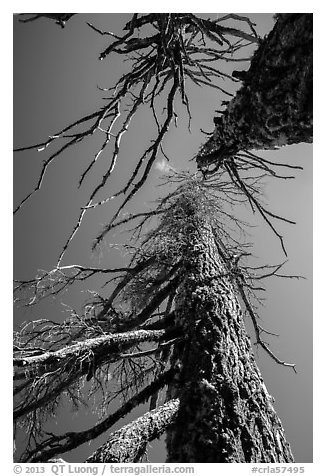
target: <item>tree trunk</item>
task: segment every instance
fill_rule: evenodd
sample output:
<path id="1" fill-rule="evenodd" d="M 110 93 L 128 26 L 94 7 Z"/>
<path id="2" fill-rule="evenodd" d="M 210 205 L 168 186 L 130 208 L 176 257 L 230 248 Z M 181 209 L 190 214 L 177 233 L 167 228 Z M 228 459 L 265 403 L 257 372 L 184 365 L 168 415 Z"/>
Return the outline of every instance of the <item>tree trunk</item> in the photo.
<path id="1" fill-rule="evenodd" d="M 236 297 L 227 264 L 220 256 L 212 227 L 206 222 L 194 216 L 185 229 L 183 239 L 187 239 L 186 253 L 184 257 L 184 280 L 179 289 L 176 304 L 176 324 L 182 326 L 186 344 L 178 344 L 175 348 L 172 361 L 179 370 L 168 390 L 168 399 L 180 398 L 180 406 L 176 422 L 167 432 L 168 462 L 208 462 L 212 463 L 255 462 L 294 462 L 290 447 L 285 438 L 282 425 L 272 405 L 272 398 L 267 391 L 253 355 L 249 338 L 246 332 L 239 303 Z"/>
<path id="2" fill-rule="evenodd" d="M 226 109 L 220 117 L 215 118 L 216 127 L 212 137 L 204 145 L 197 157 L 197 163 L 200 169 L 216 163 L 220 156 L 231 156 L 242 150 L 258 149 L 273 149 L 280 146 L 302 142 L 312 142 L 312 135 L 313 113 L 312 109 L 313 53 L 313 26 L 312 14 L 302 14 L 278 14 L 276 23 L 272 31 L 262 42 L 255 53 L 248 72 L 236 72 L 232 74 L 244 80 L 243 85 L 236 95 L 228 104 Z"/>

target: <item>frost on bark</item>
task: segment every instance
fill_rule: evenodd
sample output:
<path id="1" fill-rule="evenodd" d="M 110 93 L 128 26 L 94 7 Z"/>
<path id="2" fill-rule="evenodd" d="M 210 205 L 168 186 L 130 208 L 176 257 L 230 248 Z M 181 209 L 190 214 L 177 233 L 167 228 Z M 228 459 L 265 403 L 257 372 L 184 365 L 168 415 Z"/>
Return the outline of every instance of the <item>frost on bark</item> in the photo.
<path id="1" fill-rule="evenodd" d="M 197 157 L 198 168 L 204 169 L 212 164 L 216 164 L 220 157 L 229 157 L 242 150 L 258 149 L 273 149 L 280 146 L 303 142 L 312 143 L 313 116 L 312 105 L 312 83 L 313 73 L 312 26 L 313 22 L 312 14 L 299 13 L 291 14 L 278 14 L 276 23 L 272 31 L 261 43 L 255 53 L 248 71 L 234 72 L 233 76 L 243 80 L 243 85 L 236 95 L 228 104 L 224 112 L 214 120 L 216 127 L 212 136 L 203 147 Z"/>
<path id="2" fill-rule="evenodd" d="M 213 227 L 205 217 L 199 218 L 195 208 L 190 205 L 182 207 L 188 216 L 183 218 L 187 224 L 182 238 L 185 242 L 183 261 L 183 281 L 176 296 L 176 324 L 183 328 L 184 342 L 176 345 L 172 359 L 173 365 L 180 369 L 168 390 L 168 398 L 180 398 L 180 407 L 175 425 L 167 431 L 168 462 L 209 462 L 213 463 L 252 462 L 292 462 L 293 458 L 290 447 L 285 438 L 284 431 L 272 404 L 272 398 L 267 391 L 254 358 L 249 338 L 246 332 L 240 307 L 227 263 L 222 260 Z"/>

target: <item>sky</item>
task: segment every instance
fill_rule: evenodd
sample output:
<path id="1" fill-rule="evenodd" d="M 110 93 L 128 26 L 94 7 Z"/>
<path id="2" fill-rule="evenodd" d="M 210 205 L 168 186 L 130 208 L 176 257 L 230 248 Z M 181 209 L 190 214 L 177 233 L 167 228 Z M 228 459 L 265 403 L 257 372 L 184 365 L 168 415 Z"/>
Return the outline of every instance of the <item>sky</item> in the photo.
<path id="1" fill-rule="evenodd" d="M 270 341 L 275 352 L 280 358 L 297 364 L 297 374 L 286 368 L 279 366 L 260 350 L 257 354 L 257 361 L 268 389 L 275 399 L 275 407 L 280 417 L 297 463 L 308 463 L 312 461 L 312 145 L 301 144 L 284 147 L 277 151 L 264 152 L 262 156 L 274 161 L 300 165 L 304 168 L 293 181 L 267 181 L 265 192 L 270 209 L 296 221 L 296 226 L 279 223 L 277 228 L 283 233 L 289 259 L 283 270 L 289 274 L 305 275 L 306 280 L 284 280 L 273 278 L 268 281 L 265 305 L 260 311 L 263 326 L 281 336 Z M 97 34 L 86 25 L 86 19 L 98 27 L 118 33 L 129 18 L 127 14 L 89 14 L 72 17 L 64 30 L 46 19 L 22 25 L 14 18 L 14 146 L 18 147 L 40 141 L 103 104 L 98 86 L 110 87 L 121 72 L 121 66 L 116 57 L 99 62 L 98 55 L 107 44 L 108 39 Z M 82 189 L 77 188 L 79 175 L 94 155 L 97 146 L 93 139 L 68 151 L 51 166 L 41 189 L 14 218 L 14 278 L 29 279 L 40 269 L 50 270 L 54 267 L 63 245 L 78 215 L 79 208 L 85 201 L 96 180 L 96 175 L 90 177 Z M 199 130 L 212 130 L 215 110 L 220 108 L 221 96 L 214 90 L 191 88 L 192 134 L 188 134 L 181 107 L 179 113 L 179 127 L 169 131 L 165 144 L 172 166 L 177 170 L 195 170 L 194 156 L 206 138 Z M 109 236 L 100 253 L 92 254 L 90 248 L 92 241 L 112 213 L 111 204 L 88 214 L 64 259 L 64 264 L 76 263 L 114 267 L 123 259 L 118 251 L 109 245 L 122 239 L 117 235 Z M 130 168 L 150 139 L 151 117 L 145 111 L 124 137 L 116 175 L 103 194 L 116 190 L 129 173 Z M 42 163 L 47 153 L 34 151 L 14 154 L 14 207 L 36 184 Z M 277 239 L 256 215 L 250 219 L 257 226 L 251 231 L 255 254 L 260 263 L 279 263 L 285 259 Z M 127 210 L 146 207 L 162 191 L 158 186 L 166 165 L 161 156 L 148 181 Z M 27 319 L 53 316 L 61 320 L 65 315 L 62 304 L 48 300 L 38 311 L 17 310 L 14 317 L 16 325 Z M 92 415 L 73 417 L 66 408 L 61 416 L 69 430 L 87 428 L 94 419 Z M 271 29 L 273 24 L 272 14 L 246 14 L 257 23 L 258 32 L 263 35 Z M 82 461 L 105 439 L 105 435 L 89 446 L 78 449 L 65 457 L 67 461 Z M 163 442 L 152 444 L 150 458 L 152 462 L 163 461 Z M 63 297 L 66 304 L 86 298 L 77 293 Z M 97 179 L 105 170 L 105 155 L 99 164 Z"/>

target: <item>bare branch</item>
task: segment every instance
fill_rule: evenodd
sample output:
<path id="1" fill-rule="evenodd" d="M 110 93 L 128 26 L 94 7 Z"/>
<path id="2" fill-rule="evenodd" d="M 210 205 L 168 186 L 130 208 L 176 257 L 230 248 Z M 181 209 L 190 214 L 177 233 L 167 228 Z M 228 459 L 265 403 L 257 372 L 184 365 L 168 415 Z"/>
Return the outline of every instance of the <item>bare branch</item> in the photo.
<path id="1" fill-rule="evenodd" d="M 96 462 L 135 462 L 138 458 L 139 452 L 143 450 L 143 445 L 162 435 L 167 427 L 173 423 L 176 417 L 179 406 L 179 400 L 175 399 L 168 402 L 154 410 L 150 411 L 124 427 L 110 435 L 108 442 L 103 445 L 91 456 L 86 461 L 87 463 Z"/>
<path id="2" fill-rule="evenodd" d="M 256 335 L 257 345 L 261 346 L 276 363 L 287 367 L 291 367 L 296 374 L 296 364 L 286 362 L 278 358 L 270 349 L 268 344 L 261 339 L 261 332 L 267 332 L 261 328 L 258 324 L 256 315 L 252 308 L 252 307 L 243 289 L 241 282 L 238 281 L 238 289 L 240 293 L 242 299 L 245 305 L 249 315 L 252 321 Z"/>
<path id="3" fill-rule="evenodd" d="M 105 432 L 139 405 L 146 402 L 153 393 L 163 388 L 173 376 L 175 370 L 171 369 L 162 374 L 150 384 L 123 404 L 120 408 L 98 424 L 87 430 L 76 432 L 70 432 L 63 435 L 53 435 L 44 441 L 34 450 L 28 453 L 23 460 L 26 462 L 44 462 L 56 455 L 65 453 L 87 442 L 96 438 Z"/>

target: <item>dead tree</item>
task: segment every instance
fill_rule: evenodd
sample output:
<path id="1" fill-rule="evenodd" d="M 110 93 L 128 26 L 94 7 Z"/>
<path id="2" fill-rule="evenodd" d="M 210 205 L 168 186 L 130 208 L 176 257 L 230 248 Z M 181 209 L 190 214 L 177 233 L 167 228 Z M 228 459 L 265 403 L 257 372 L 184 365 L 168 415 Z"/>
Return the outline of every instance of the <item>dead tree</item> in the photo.
<path id="1" fill-rule="evenodd" d="M 214 119 L 215 130 L 212 136 L 204 145 L 196 158 L 199 169 L 204 170 L 209 168 L 212 173 L 231 157 L 235 164 L 245 162 L 245 157 L 239 153 L 253 150 L 272 149 L 301 142 L 312 142 L 313 113 L 312 108 L 313 51 L 312 47 L 313 39 L 313 14 L 297 14 L 277 14 L 274 28 L 261 42 L 253 57 L 248 71 L 233 72 L 233 76 L 242 80 L 243 85 L 232 100 L 225 104 L 226 108 Z M 255 162 L 255 157 L 248 157 L 248 162 Z M 265 166 L 256 160 L 256 166 Z"/>
<path id="2" fill-rule="evenodd" d="M 185 193 L 182 211 L 178 219 L 184 222 L 183 228 L 185 245 L 183 259 L 183 281 L 178 290 L 175 306 L 176 324 L 182 328 L 183 342 L 176 345 L 171 359 L 179 370 L 168 390 L 169 398 L 180 398 L 180 405 L 175 425 L 167 430 L 168 462 L 292 462 L 293 458 L 280 421 L 276 414 L 272 404 L 273 399 L 268 393 L 258 369 L 244 325 L 242 313 L 236 294 L 239 283 L 229 255 L 223 259 L 213 223 L 200 213 Z"/>
<path id="3" fill-rule="evenodd" d="M 189 129 L 191 121 L 191 105 L 188 95 L 186 81 L 200 87 L 210 87 L 227 97 L 232 97 L 232 93 L 222 86 L 222 80 L 236 81 L 232 76 L 224 72 L 220 67 L 224 62 L 245 61 L 251 59 L 242 55 L 242 50 L 249 45 L 257 45 L 259 41 L 252 22 L 246 17 L 235 15 L 235 21 L 240 24 L 240 28 L 224 26 L 224 17 L 217 20 L 206 20 L 189 13 L 140 14 L 134 13 L 124 28 L 125 34 L 119 36 L 107 31 L 102 31 L 93 24 L 87 23 L 95 33 L 113 40 L 99 55 L 101 62 L 113 54 L 117 54 L 130 63 L 129 69 L 112 87 L 103 89 L 107 96 L 103 106 L 50 135 L 47 139 L 37 144 L 17 148 L 16 153 L 31 149 L 43 153 L 52 150 L 48 158 L 44 160 L 36 185 L 14 209 L 16 214 L 42 186 L 45 176 L 50 165 L 67 150 L 96 134 L 100 139 L 99 147 L 80 177 L 78 187 L 84 186 L 85 180 L 97 165 L 102 154 L 109 152 L 108 167 L 91 192 L 86 203 L 82 204 L 79 215 L 58 259 L 58 266 L 60 266 L 65 252 L 79 229 L 87 213 L 98 206 L 114 204 L 116 199 L 123 197 L 123 201 L 116 211 L 107 227 L 96 237 L 93 248 L 99 245 L 121 212 L 145 183 L 156 160 L 159 156 L 169 159 L 164 150 L 164 141 L 170 128 L 177 121 L 176 104 L 179 98 L 189 119 Z M 134 169 L 121 189 L 99 201 L 98 196 L 108 185 L 117 165 L 119 165 L 121 142 L 131 123 L 137 120 L 144 106 L 148 107 L 153 117 L 153 123 L 156 130 L 150 140 L 150 144 L 137 160 Z M 157 98 L 166 95 L 163 107 L 158 106 Z M 148 34 L 153 28 L 155 35 Z"/>
<path id="4" fill-rule="evenodd" d="M 140 230 L 147 220 L 162 212 L 158 226 L 143 237 L 141 246 L 133 259 L 133 265 L 123 273 L 110 297 L 99 301 L 93 317 L 73 318 L 57 326 L 47 322 L 22 329 L 16 336 L 14 365 L 18 404 L 14 417 L 28 424 L 36 444 L 31 441 L 23 460 L 33 462 L 40 462 L 66 452 L 100 435 L 136 406 L 150 399 L 150 412 L 112 435 L 87 461 L 108 462 L 139 462 L 148 442 L 167 431 L 168 462 L 288 462 L 293 460 L 283 429 L 257 367 L 243 320 L 243 313 L 251 318 L 256 332 L 256 341 L 277 363 L 295 368 L 294 364 L 284 362 L 276 357 L 262 338 L 264 331 L 257 322 L 257 313 L 253 304 L 257 280 L 279 273 L 280 265 L 265 273 L 238 263 L 250 255 L 246 246 L 235 241 L 227 232 L 225 221 L 231 219 L 220 196 L 222 192 L 233 193 L 228 184 L 220 181 L 218 189 L 197 177 L 183 177 L 183 181 L 176 190 L 162 200 L 158 208 L 141 220 L 136 229 Z M 67 392 L 77 405 L 85 381 L 92 381 L 95 390 L 102 389 L 104 409 L 116 396 L 124 395 L 125 401 L 121 408 L 89 430 L 44 438 L 42 434 L 42 420 L 50 411 L 55 412 L 63 392 Z M 103 376 L 110 374 L 112 368 L 119 387 L 113 394 Z M 33 295 L 37 298 L 45 298 L 40 281 L 35 281 Z M 157 407 L 158 395 L 166 386 L 166 405 Z M 243 301 L 242 313 L 238 297 Z M 236 225 L 242 225 L 234 218 Z M 35 295 L 40 288 L 40 296 Z"/>
<path id="5" fill-rule="evenodd" d="M 251 150 L 276 149 L 282 146 L 303 142 L 312 142 L 312 74 L 312 14 L 278 14 L 276 23 L 273 29 L 260 45 L 253 56 L 249 70 L 240 75 L 234 72 L 233 76 L 243 79 L 243 85 L 232 100 L 226 104 L 226 109 L 214 119 L 215 129 L 208 141 L 204 144 L 196 157 L 197 165 L 205 177 L 212 176 L 222 170 L 228 175 L 230 180 L 245 194 L 253 211 L 257 210 L 280 240 L 284 253 L 286 254 L 283 239 L 271 221 L 275 219 L 291 222 L 266 210 L 255 198 L 242 177 L 242 171 L 256 169 L 276 177 L 287 178 L 278 174 L 273 167 L 284 167 L 284 164 L 273 163 L 252 152 Z M 297 169 L 295 165 L 286 165 L 287 169 Z"/>
<path id="6" fill-rule="evenodd" d="M 50 296 L 58 296 L 76 282 L 85 282 L 95 274 L 113 286 L 109 296 L 94 292 L 82 315 L 71 309 L 71 317 L 62 323 L 40 320 L 29 323 L 16 332 L 14 347 L 16 422 L 27 430 L 29 436 L 22 462 L 45 462 L 103 434 L 138 405 L 149 402 L 149 412 L 110 435 L 105 443 L 86 462 L 136 462 L 142 460 L 148 442 L 166 432 L 169 462 L 293 462 L 293 456 L 255 361 L 243 319 L 246 314 L 252 321 L 257 345 L 261 346 L 275 362 L 295 369 L 295 365 L 278 359 L 263 338 L 268 332 L 259 325 L 256 304 L 262 289 L 256 281 L 279 274 L 282 264 L 250 267 L 250 247 L 230 232 L 230 226 L 244 227 L 229 207 L 246 202 L 256 208 L 283 242 L 273 223 L 274 219 L 290 220 L 269 211 L 260 202 L 258 181 L 263 174 L 285 178 L 274 170 L 282 164 L 269 163 L 248 151 L 253 145 L 253 137 L 230 127 L 231 147 L 220 153 L 217 149 L 217 131 L 197 156 L 198 168 L 205 173 L 193 176 L 171 175 L 167 180 L 175 184 L 173 192 L 160 200 L 155 209 L 118 218 L 120 213 L 145 182 L 159 153 L 164 154 L 163 141 L 174 118 L 175 102 L 178 94 L 190 118 L 189 100 L 185 89 L 185 78 L 199 85 L 210 85 L 227 95 L 231 95 L 211 81 L 224 75 L 209 63 L 222 59 L 229 60 L 245 41 L 260 44 L 250 70 L 256 67 L 257 82 L 261 81 L 263 68 L 256 58 L 271 45 L 272 32 L 261 44 L 250 21 L 236 15 L 232 18 L 247 23 L 250 32 L 222 26 L 223 19 L 213 21 L 200 19 L 191 14 L 135 14 L 125 27 L 126 34 L 120 37 L 91 26 L 98 34 L 112 36 L 115 40 L 99 55 L 102 60 L 113 52 L 123 55 L 132 54 L 133 69 L 118 80 L 105 106 L 69 125 L 43 142 L 17 150 L 56 148 L 44 162 L 37 185 L 18 205 L 16 212 L 40 189 L 48 165 L 67 149 L 95 133 L 104 137 L 99 149 L 80 178 L 80 186 L 112 138 L 114 142 L 110 163 L 106 172 L 91 192 L 65 245 L 55 268 L 27 281 L 16 281 L 15 293 L 19 299 L 23 294 L 30 306 Z M 120 194 L 125 196 L 122 204 L 95 240 L 96 247 L 111 230 L 134 222 L 133 240 L 124 247 L 132 255 L 127 268 L 111 269 L 61 264 L 62 258 L 79 227 L 86 211 L 109 202 Z M 138 161 L 125 186 L 114 195 L 97 202 L 97 195 L 108 183 L 120 155 L 120 140 L 143 103 L 151 107 L 158 134 Z M 89 429 L 60 435 L 46 432 L 46 421 L 68 397 L 77 410 L 92 395 L 96 395 L 96 405 L 103 412 L 100 422 Z M 282 28 L 291 21 L 305 21 L 306 16 L 279 15 L 274 32 L 280 31 L 275 48 L 288 50 L 282 39 Z M 162 121 L 158 120 L 154 99 L 163 91 L 168 93 Z M 242 94 L 241 89 L 216 127 L 227 128 L 227 117 Z M 138 31 L 147 26 L 155 27 L 153 36 L 139 37 Z M 121 397 L 123 402 L 116 411 L 110 413 L 109 404 Z M 117 132 L 112 130 L 123 109 L 124 116 Z M 151 219 L 154 223 L 146 234 L 142 231 Z M 205 41 L 219 45 L 220 50 L 208 47 Z M 131 106 L 126 110 L 126 98 L 131 99 Z M 229 36 L 237 38 L 235 44 L 228 41 Z M 267 93 L 275 93 L 270 82 Z"/>

